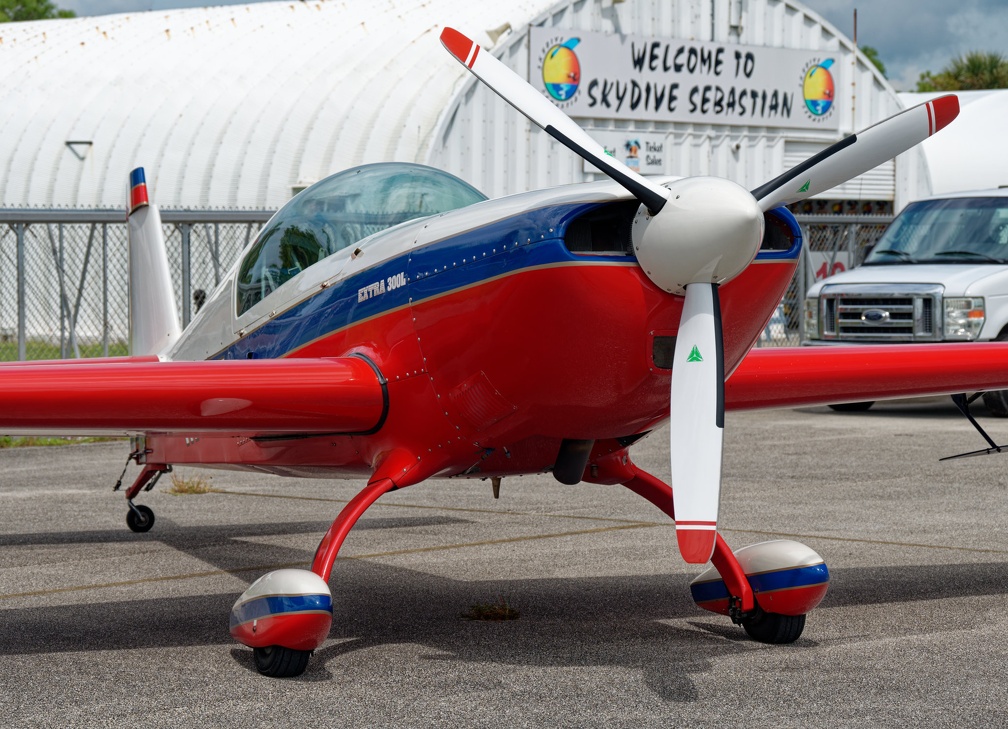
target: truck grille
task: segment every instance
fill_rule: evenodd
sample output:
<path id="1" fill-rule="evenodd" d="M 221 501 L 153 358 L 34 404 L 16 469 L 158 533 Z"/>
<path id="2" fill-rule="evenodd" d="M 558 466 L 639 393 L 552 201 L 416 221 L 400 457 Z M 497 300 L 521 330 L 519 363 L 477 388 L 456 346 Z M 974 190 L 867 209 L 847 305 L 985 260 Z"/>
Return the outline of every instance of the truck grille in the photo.
<path id="1" fill-rule="evenodd" d="M 825 286 L 820 297 L 822 337 L 829 340 L 860 342 L 897 342 L 936 341 L 941 338 L 941 322 L 939 316 L 943 287 L 936 285 L 863 284 L 844 286 Z"/>

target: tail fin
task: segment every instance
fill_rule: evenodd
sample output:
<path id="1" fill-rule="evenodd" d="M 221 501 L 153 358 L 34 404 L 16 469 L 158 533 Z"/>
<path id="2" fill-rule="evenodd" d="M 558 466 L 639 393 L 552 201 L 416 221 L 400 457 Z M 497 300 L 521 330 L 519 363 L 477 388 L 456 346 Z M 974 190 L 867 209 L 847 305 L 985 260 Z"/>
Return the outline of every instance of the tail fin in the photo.
<path id="1" fill-rule="evenodd" d="M 130 350 L 133 355 L 158 354 L 179 339 L 181 333 L 169 269 L 160 216 L 157 208 L 149 203 L 144 171 L 142 167 L 130 172 L 130 189 L 128 211 L 129 285 L 129 328 Z"/>

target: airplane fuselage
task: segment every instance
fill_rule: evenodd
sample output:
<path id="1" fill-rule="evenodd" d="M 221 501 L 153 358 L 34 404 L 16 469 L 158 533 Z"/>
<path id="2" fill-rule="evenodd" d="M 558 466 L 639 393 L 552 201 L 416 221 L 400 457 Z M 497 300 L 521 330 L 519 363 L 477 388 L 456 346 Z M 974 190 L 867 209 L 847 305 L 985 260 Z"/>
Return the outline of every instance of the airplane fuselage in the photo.
<path id="1" fill-rule="evenodd" d="M 596 441 L 596 448 L 618 448 L 619 441 L 646 432 L 668 416 L 672 353 L 683 301 L 658 289 L 641 270 L 622 237 L 636 206 L 621 189 L 610 183 L 592 183 L 489 201 L 388 229 L 315 264 L 239 315 L 235 302 L 236 265 L 168 356 L 174 359 L 237 359 L 366 356 L 387 380 L 388 410 L 380 429 L 367 435 L 253 438 L 248 435 L 148 436 L 149 461 L 243 467 L 300 475 L 364 474 L 393 449 L 418 455 L 430 472 L 481 477 L 543 471 L 553 466 L 561 440 Z M 767 223 L 777 234 L 777 250 L 764 250 L 739 277 L 721 287 L 726 372 L 733 370 L 757 340 L 792 277 L 800 248 L 800 233 L 787 212 L 774 211 Z"/>

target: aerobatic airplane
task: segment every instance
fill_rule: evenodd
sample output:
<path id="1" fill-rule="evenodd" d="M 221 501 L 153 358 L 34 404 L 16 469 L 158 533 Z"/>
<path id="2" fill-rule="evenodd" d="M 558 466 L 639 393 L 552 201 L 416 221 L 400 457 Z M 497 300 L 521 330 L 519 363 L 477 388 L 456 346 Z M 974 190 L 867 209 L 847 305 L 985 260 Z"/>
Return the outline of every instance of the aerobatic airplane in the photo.
<path id="1" fill-rule="evenodd" d="M 154 513 L 134 500 L 174 464 L 246 469 L 283 475 L 360 478 L 366 485 L 340 512 L 319 545 L 309 570 L 283 569 L 262 576 L 235 602 L 230 633 L 253 650 L 259 671 L 270 676 L 297 676 L 328 634 L 332 619 L 331 572 L 343 540 L 358 518 L 381 495 L 440 475 L 496 480 L 514 474 L 552 472 L 559 481 L 623 484 L 675 519 L 678 547 L 687 562 L 713 565 L 690 586 L 698 605 L 727 615 L 758 641 L 793 642 L 827 589 L 828 572 L 821 556 L 795 541 L 774 541 L 733 552 L 717 532 L 724 410 L 787 406 L 1008 388 L 1008 345 L 993 344 L 752 350 L 795 272 L 803 240 L 798 224 L 783 205 L 817 194 L 876 166 L 940 130 L 959 113 L 955 96 L 939 97 L 847 138 L 752 192 L 719 177 L 644 178 L 609 156 L 561 111 L 468 37 L 447 27 L 440 40 L 458 61 L 549 134 L 603 171 L 612 181 L 572 185 L 489 200 L 464 182 L 426 166 L 401 164 L 369 165 L 333 175 L 297 195 L 266 224 L 184 332 L 178 326 L 158 212 L 149 202 L 142 169 L 133 172 L 129 199 L 131 356 L 87 361 L 12 363 L 0 366 L 0 432 L 127 433 L 140 474 L 126 491 L 128 527 L 140 533 L 153 527 Z M 672 486 L 633 464 L 631 446 L 668 418 Z"/>

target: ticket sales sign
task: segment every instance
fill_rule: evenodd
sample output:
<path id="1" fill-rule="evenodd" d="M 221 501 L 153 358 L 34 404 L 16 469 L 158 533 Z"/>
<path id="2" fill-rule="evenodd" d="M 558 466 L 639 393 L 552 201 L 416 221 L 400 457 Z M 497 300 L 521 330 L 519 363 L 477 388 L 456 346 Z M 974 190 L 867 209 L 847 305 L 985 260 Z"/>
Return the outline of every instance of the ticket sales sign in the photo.
<path id="1" fill-rule="evenodd" d="M 570 116 L 581 117 L 838 130 L 840 124 L 834 97 L 839 87 L 837 53 L 743 45 L 533 27 L 529 31 L 530 52 L 529 81 Z"/>

